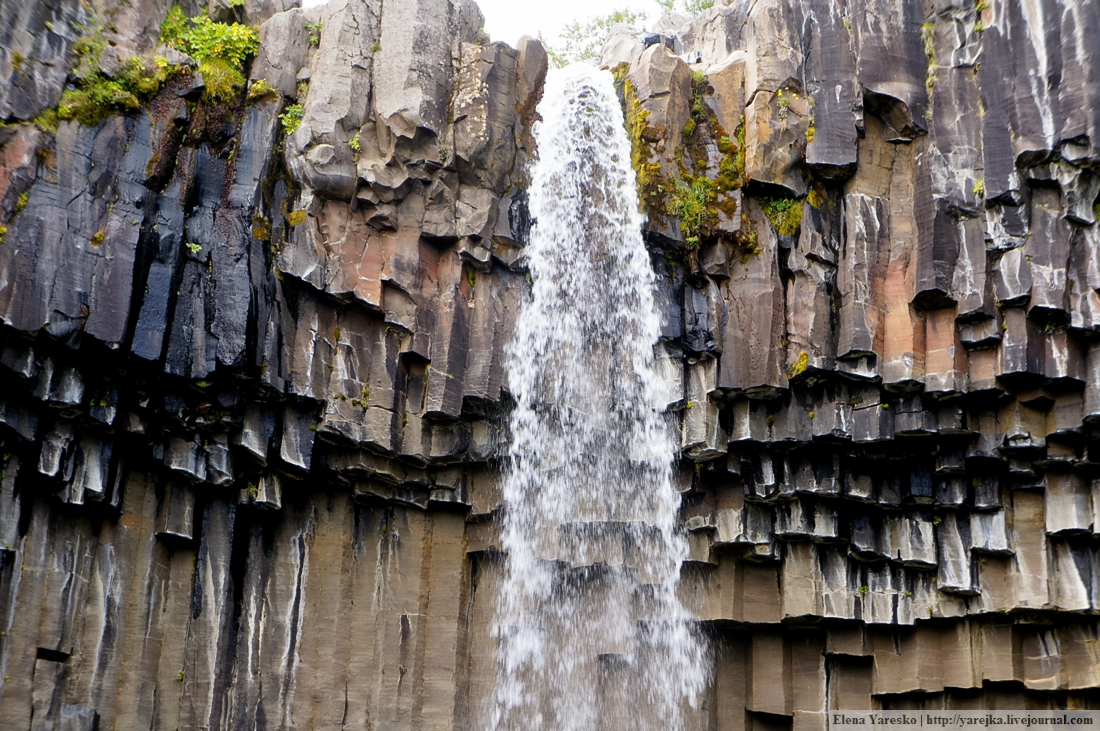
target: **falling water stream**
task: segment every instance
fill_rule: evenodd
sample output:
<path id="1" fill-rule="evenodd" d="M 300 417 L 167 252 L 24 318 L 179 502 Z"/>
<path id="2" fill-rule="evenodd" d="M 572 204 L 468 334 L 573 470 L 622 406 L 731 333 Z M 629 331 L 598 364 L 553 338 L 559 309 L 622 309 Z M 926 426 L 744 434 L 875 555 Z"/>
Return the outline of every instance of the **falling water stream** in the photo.
<path id="1" fill-rule="evenodd" d="M 677 597 L 677 582 L 687 546 L 674 521 L 680 500 L 671 478 L 676 445 L 663 412 L 667 390 L 656 369 L 653 349 L 660 331 L 653 295 L 655 279 L 641 235 L 641 220 L 623 117 L 609 73 L 578 65 L 551 73 L 539 111 L 543 119 L 534 129 L 540 157 L 533 170 L 529 201 L 536 221 L 528 251 L 533 282 L 532 297 L 520 314 L 508 355 L 510 387 L 517 403 L 511 418 L 511 459 L 504 486 L 503 546 L 509 557 L 493 632 L 499 641 L 497 690 L 490 725 L 495 731 L 620 729 L 676 731 L 683 728 L 704 687 L 707 668 L 704 645 Z"/>

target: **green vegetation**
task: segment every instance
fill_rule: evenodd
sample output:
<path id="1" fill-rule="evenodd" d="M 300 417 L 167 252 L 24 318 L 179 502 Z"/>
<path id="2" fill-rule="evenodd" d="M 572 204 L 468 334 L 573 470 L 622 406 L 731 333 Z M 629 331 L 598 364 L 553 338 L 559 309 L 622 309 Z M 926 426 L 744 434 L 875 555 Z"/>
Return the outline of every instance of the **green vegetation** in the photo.
<path id="1" fill-rule="evenodd" d="M 303 117 L 304 110 L 301 104 L 294 104 L 286 107 L 284 113 L 279 116 L 279 119 L 284 131 L 288 135 L 293 134 L 297 129 Z"/>
<path id="2" fill-rule="evenodd" d="M 85 125 L 94 125 L 110 114 L 137 112 L 143 102 L 155 96 L 173 75 L 186 69 L 170 65 L 163 56 L 130 56 L 111 78 L 99 71 L 100 58 L 107 47 L 101 24 L 92 21 L 72 47 L 79 62 L 73 72 L 74 86 L 64 92 L 55 110 L 47 110 L 34 121 L 47 132 L 55 132 L 60 121 L 76 120 Z M 189 19 L 178 5 L 171 8 L 161 28 L 160 41 L 189 55 L 197 61 L 206 86 L 205 98 L 215 101 L 228 101 L 245 85 L 244 62 L 258 49 L 258 37 L 253 29 L 239 24 L 216 23 L 203 16 Z"/>
<path id="3" fill-rule="evenodd" d="M 184 245 L 192 255 L 198 255 L 202 251 L 202 247 L 200 244 L 191 242 Z"/>
<path id="4" fill-rule="evenodd" d="M 247 103 L 253 103 L 273 98 L 278 95 L 278 90 L 273 87 L 264 79 L 257 79 L 250 84 L 247 96 Z"/>
<path id="5" fill-rule="evenodd" d="M 617 83 L 621 87 L 624 104 L 624 120 L 631 147 L 631 165 L 635 172 L 640 198 L 653 215 L 663 218 L 665 214 L 664 200 L 670 186 L 661 171 L 658 163 L 652 161 L 651 143 L 646 139 L 648 128 L 649 112 L 641 107 L 634 85 L 626 76 L 626 64 L 622 64 L 612 71 Z"/>
<path id="6" fill-rule="evenodd" d="M 792 379 L 802 374 L 805 370 L 809 361 L 809 356 L 807 352 L 802 351 L 797 359 L 788 368 L 788 378 Z"/>
<path id="7" fill-rule="evenodd" d="M 305 24 L 309 37 L 309 42 L 311 47 L 319 47 L 323 25 L 322 23 L 313 23 L 306 20 Z"/>
<path id="8" fill-rule="evenodd" d="M 763 206 L 764 212 L 775 229 L 781 235 L 790 236 L 794 235 L 800 226 L 802 215 L 802 209 L 801 200 L 790 198 L 763 199 Z"/>
<path id="9" fill-rule="evenodd" d="M 353 150 L 353 157 L 356 162 L 358 162 L 361 152 L 360 135 L 360 131 L 357 130 L 353 138 L 348 143 L 349 148 Z"/>
<path id="10" fill-rule="evenodd" d="M 163 26 L 160 41 L 189 55 L 200 63 L 209 59 L 217 58 L 239 67 L 243 66 L 244 61 L 256 52 L 259 42 L 257 34 L 252 28 L 236 23 L 215 23 L 205 16 L 187 18 L 179 6 L 175 5 L 171 9 Z"/>
<path id="11" fill-rule="evenodd" d="M 545 47 L 552 65 L 559 68 L 566 66 L 572 63 L 596 58 L 609 32 L 613 26 L 620 23 L 635 24 L 645 20 L 645 14 L 624 8 L 601 16 L 597 16 L 585 22 L 575 20 L 565 25 L 556 43 L 551 43 L 540 35 L 539 39 Z"/>
<path id="12" fill-rule="evenodd" d="M 258 35 L 254 29 L 237 23 L 216 23 L 204 15 L 189 19 L 179 5 L 173 5 L 161 29 L 160 42 L 193 57 L 199 64 L 199 70 L 206 85 L 205 94 L 207 98 L 216 101 L 228 101 L 245 85 L 244 62 L 257 51 L 259 44 Z"/>
<path id="13" fill-rule="evenodd" d="M 295 210 L 287 214 L 286 219 L 287 223 L 291 226 L 297 226 L 304 222 L 306 217 L 306 212 L 303 210 Z"/>
<path id="14" fill-rule="evenodd" d="M 134 112 L 140 108 L 141 102 L 154 96 L 178 69 L 169 65 L 163 56 L 150 57 L 130 56 L 113 78 L 108 78 L 96 70 L 78 79 L 75 88 L 66 90 L 62 95 L 55 113 L 46 112 L 35 122 L 48 131 L 54 131 L 59 120 L 76 120 L 85 125 L 93 125 L 109 114 Z M 98 54 L 91 65 L 97 68 Z"/>
<path id="15" fill-rule="evenodd" d="M 252 233 L 255 238 L 262 241 L 270 241 L 271 235 L 271 226 L 269 221 L 261 215 L 253 214 L 253 220 Z"/>
<path id="16" fill-rule="evenodd" d="M 670 12 L 679 8 L 679 10 L 690 15 L 695 15 L 713 6 L 715 0 L 682 0 L 678 3 L 674 0 L 657 0 L 657 3 L 663 11 Z"/>
<path id="17" fill-rule="evenodd" d="M 980 178 L 973 186 L 973 193 L 980 198 L 984 198 L 984 178 Z"/>
<path id="18" fill-rule="evenodd" d="M 18 196 L 11 218 L 13 218 L 24 210 L 28 202 L 29 193 L 25 191 Z"/>
<path id="19" fill-rule="evenodd" d="M 935 38 L 934 23 L 930 21 L 923 24 L 920 29 L 920 37 L 925 54 L 930 64 L 935 62 Z"/>
<path id="20" fill-rule="evenodd" d="M 692 247 L 698 247 L 701 237 L 705 232 L 709 219 L 715 215 L 711 204 L 716 200 L 715 186 L 705 173 L 696 176 L 684 175 L 681 182 L 677 182 L 671 193 L 669 211 L 680 220 L 681 228 L 687 244 Z"/>
<path id="21" fill-rule="evenodd" d="M 826 198 L 819 188 L 821 188 L 820 184 L 812 188 L 811 188 L 807 195 L 807 201 L 812 208 L 820 210 L 828 202 Z"/>
<path id="22" fill-rule="evenodd" d="M 204 98 L 214 102 L 227 102 L 232 100 L 245 85 L 245 78 L 242 72 L 230 62 L 219 58 L 212 58 L 201 63 L 200 68 L 205 86 L 204 91 Z"/>
<path id="23" fill-rule="evenodd" d="M 934 24 L 931 22 L 927 22 L 921 25 L 920 33 L 920 37 L 928 63 L 925 82 L 927 90 L 930 94 L 936 83 L 935 60 L 935 35 Z"/>
<path id="24" fill-rule="evenodd" d="M 777 90 L 778 115 L 781 120 L 786 120 L 790 108 L 792 103 L 792 92 L 788 89 L 784 87 Z"/>
<path id="25" fill-rule="evenodd" d="M 103 242 L 105 238 L 105 231 L 102 227 L 96 231 L 96 233 L 91 237 L 90 242 L 93 247 L 99 247 Z"/>

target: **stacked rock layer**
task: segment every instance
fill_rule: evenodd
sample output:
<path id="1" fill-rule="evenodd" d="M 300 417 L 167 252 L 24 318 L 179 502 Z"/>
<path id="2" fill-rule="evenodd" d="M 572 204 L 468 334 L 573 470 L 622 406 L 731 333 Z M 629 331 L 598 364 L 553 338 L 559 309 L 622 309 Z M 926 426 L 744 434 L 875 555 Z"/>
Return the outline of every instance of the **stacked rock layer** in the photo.
<path id="1" fill-rule="evenodd" d="M 0 728 L 475 728 L 485 716 L 497 675 L 490 627 L 502 565 L 496 519 L 509 404 L 503 355 L 527 291 L 525 187 L 547 58 L 539 42 L 489 43 L 471 0 L 338 0 L 306 12 L 282 0 L 182 4 L 186 14 L 260 25 L 249 90 L 216 102 L 194 61 L 157 43 L 170 3 L 50 0 L 15 9 L 0 22 L 0 212 Z M 650 32 L 615 27 L 599 61 L 619 82 L 660 290 L 669 410 L 681 435 L 682 522 L 693 547 L 679 590 L 714 642 L 714 675 L 693 729 L 824 728 L 826 709 L 1097 707 L 1100 697 L 1100 344 L 1100 6 L 1085 0 L 922 2 L 904 0 L 735 0 L 689 18 L 666 14 Z M 67 85 L 114 77 L 132 55 L 169 58 L 175 73 L 128 114 L 49 124 Z M 629 562 L 629 548 L 609 540 L 600 561 Z"/>

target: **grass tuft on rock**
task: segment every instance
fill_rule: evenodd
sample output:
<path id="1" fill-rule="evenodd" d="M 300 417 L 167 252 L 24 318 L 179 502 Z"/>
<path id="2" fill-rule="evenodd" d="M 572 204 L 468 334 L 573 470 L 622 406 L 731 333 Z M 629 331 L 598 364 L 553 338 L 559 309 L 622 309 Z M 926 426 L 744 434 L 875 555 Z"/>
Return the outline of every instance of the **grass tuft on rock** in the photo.
<path id="1" fill-rule="evenodd" d="M 681 181 L 677 182 L 671 194 L 669 209 L 680 221 L 682 232 L 688 245 L 692 247 L 698 247 L 702 236 L 713 223 L 714 211 L 712 205 L 717 197 L 714 184 L 704 173 L 696 176 L 683 175 Z"/>
<path id="2" fill-rule="evenodd" d="M 774 198 L 762 200 L 764 212 L 775 229 L 781 235 L 790 236 L 794 235 L 800 226 L 802 215 L 802 206 L 800 200 L 791 198 Z"/>

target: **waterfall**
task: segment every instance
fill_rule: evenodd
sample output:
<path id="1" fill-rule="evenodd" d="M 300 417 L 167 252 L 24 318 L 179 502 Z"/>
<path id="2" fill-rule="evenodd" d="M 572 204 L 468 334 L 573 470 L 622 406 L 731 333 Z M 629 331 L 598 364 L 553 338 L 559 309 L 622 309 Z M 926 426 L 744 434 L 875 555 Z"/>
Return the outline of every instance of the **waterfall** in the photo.
<path id="1" fill-rule="evenodd" d="M 497 688 L 490 726 L 497 731 L 629 729 L 640 731 L 683 729 L 687 710 L 698 703 L 708 673 L 705 645 L 675 593 L 687 543 L 675 525 L 680 500 L 671 478 L 676 445 L 664 408 L 668 389 L 656 371 L 653 348 L 660 332 L 653 296 L 655 279 L 641 235 L 641 219 L 622 115 L 610 74 L 579 64 L 549 75 L 535 133 L 540 156 L 531 175 L 530 202 L 535 225 L 528 251 L 533 293 L 520 315 L 508 354 L 508 379 L 517 404 L 511 416 L 510 462 L 503 488 L 502 544 L 508 559 L 493 632 L 499 643 Z"/>

